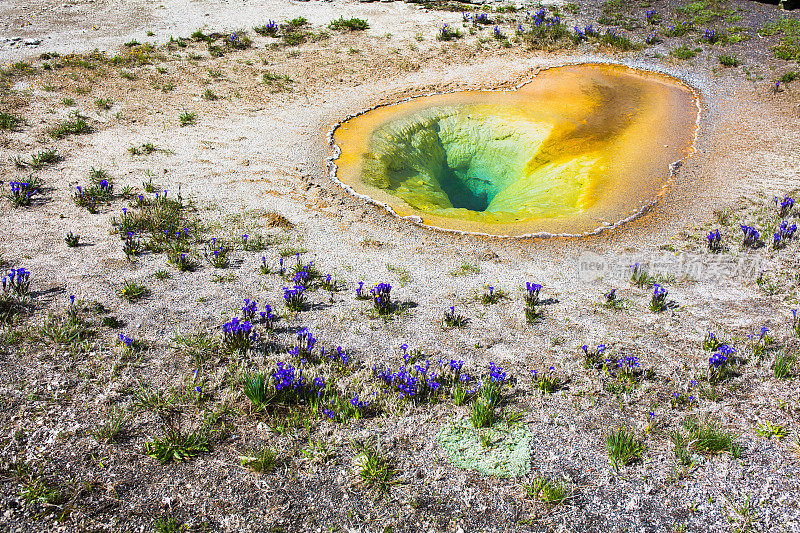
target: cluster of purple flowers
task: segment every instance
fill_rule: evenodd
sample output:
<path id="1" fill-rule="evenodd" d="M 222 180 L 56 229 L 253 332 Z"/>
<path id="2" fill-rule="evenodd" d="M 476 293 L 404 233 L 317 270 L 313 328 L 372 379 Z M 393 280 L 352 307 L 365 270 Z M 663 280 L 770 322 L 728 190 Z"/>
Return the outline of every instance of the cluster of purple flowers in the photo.
<path id="1" fill-rule="evenodd" d="M 728 345 L 723 343 L 718 346 L 715 353 L 709 358 L 709 366 L 712 371 L 719 372 L 729 361 L 729 360 L 736 351 Z"/>
<path id="2" fill-rule="evenodd" d="M 12 294 L 19 297 L 23 297 L 29 295 L 30 291 L 30 272 L 21 266 L 20 268 L 14 269 L 13 268 L 8 271 L 7 275 L 2 278 L 2 288 L 4 294 Z"/>
<path id="3" fill-rule="evenodd" d="M 233 319 L 222 326 L 223 332 L 223 348 L 228 352 L 244 351 L 250 348 L 257 338 L 251 322 L 246 320 L 240 321 L 238 317 L 234 317 Z"/>
<path id="4" fill-rule="evenodd" d="M 257 322 L 264 325 L 268 329 L 272 329 L 277 318 L 269 304 L 265 304 L 264 310 L 259 312 L 257 303 L 248 299 L 244 299 L 244 304 L 241 308 L 242 316 L 243 319 L 251 322 Z"/>
<path id="5" fill-rule="evenodd" d="M 716 253 L 722 250 L 722 238 L 719 230 L 715 230 L 708 233 L 706 238 L 708 249 L 712 252 Z"/>
<path id="6" fill-rule="evenodd" d="M 605 359 L 606 344 L 600 344 L 596 346 L 596 348 L 592 349 L 587 345 L 583 345 L 581 348 L 584 354 L 584 366 L 587 368 L 601 368 L 609 360 Z"/>
<path id="7" fill-rule="evenodd" d="M 338 346 L 334 349 L 326 351 L 325 347 L 320 347 L 320 360 L 327 358 L 332 362 L 337 363 L 342 366 L 348 366 L 350 363 L 350 359 L 349 355 L 345 352 L 341 346 Z"/>
<path id="8" fill-rule="evenodd" d="M 311 281 L 312 277 L 310 273 L 314 263 L 309 263 L 308 265 L 304 265 L 296 271 L 291 279 L 295 286 L 303 287 L 303 289 L 308 289 Z"/>
<path id="9" fill-rule="evenodd" d="M 317 362 L 317 359 L 313 357 L 313 350 L 317 342 L 317 340 L 309 330 L 304 327 L 299 330 L 296 335 L 297 343 L 294 347 L 289 350 L 289 354 L 298 359 L 303 363 L 306 363 L 310 361 Z"/>
<path id="10" fill-rule="evenodd" d="M 306 399 L 319 397 L 324 390 L 325 386 L 324 378 L 316 378 L 312 383 L 308 383 L 304 377 L 302 368 L 296 368 L 289 363 L 278 362 L 275 369 L 272 374 L 272 380 L 275 390 L 276 398 L 280 401 L 288 403 L 294 403 Z"/>
<path id="11" fill-rule="evenodd" d="M 706 29 L 703 37 L 708 43 L 713 44 L 714 44 L 719 41 L 719 37 L 714 29 Z"/>
<path id="12" fill-rule="evenodd" d="M 369 402 L 365 401 L 359 399 L 358 393 L 354 393 L 353 397 L 349 402 L 351 406 L 359 411 L 365 411 L 369 406 Z"/>
<path id="13" fill-rule="evenodd" d="M 678 405 L 692 404 L 698 402 L 694 394 L 691 394 L 691 390 L 698 384 L 695 380 L 691 380 L 688 386 L 688 392 L 674 392 L 670 401 L 672 407 L 674 408 Z"/>
<path id="14" fill-rule="evenodd" d="M 609 292 L 604 294 L 605 302 L 606 307 L 615 307 L 617 303 L 616 292 L 616 288 L 612 288 Z"/>
<path id="15" fill-rule="evenodd" d="M 364 282 L 360 281 L 358 286 L 355 291 L 355 298 L 358 300 L 370 299 L 370 296 L 365 293 L 364 290 Z"/>
<path id="16" fill-rule="evenodd" d="M 487 25 L 492 23 L 492 22 L 487 13 L 480 13 L 476 14 L 462 13 L 462 21 L 466 23 L 469 22 L 473 24 L 480 24 Z"/>
<path id="17" fill-rule="evenodd" d="M 630 380 L 634 379 L 639 374 L 641 369 L 638 357 L 634 356 L 624 356 L 617 360 L 616 363 L 617 371 L 624 377 Z"/>
<path id="18" fill-rule="evenodd" d="M 432 371 L 430 359 L 419 363 L 407 366 L 401 366 L 396 372 L 392 372 L 391 367 L 379 369 L 376 364 L 373 368 L 373 372 L 389 389 L 398 391 L 400 398 L 406 398 L 418 401 L 423 401 L 446 391 L 448 387 L 461 386 L 471 383 L 474 378 L 461 371 L 465 362 L 458 360 L 438 360 L 439 372 Z"/>
<path id="19" fill-rule="evenodd" d="M 267 23 L 262 26 L 258 28 L 258 32 L 264 35 L 275 35 L 278 30 L 278 24 L 273 20 L 269 19 Z"/>
<path id="20" fill-rule="evenodd" d="M 302 311 L 305 307 L 306 301 L 305 288 L 303 285 L 295 284 L 293 288 L 283 287 L 284 292 L 283 296 L 286 307 L 292 311 Z"/>
<path id="21" fill-rule="evenodd" d="M 535 27 L 546 26 L 557 26 L 561 24 L 560 17 L 556 15 L 552 17 L 547 17 L 546 11 L 544 8 L 540 8 L 533 16 L 529 16 L 531 22 Z"/>
<path id="22" fill-rule="evenodd" d="M 531 307 L 535 306 L 539 304 L 539 295 L 542 288 L 541 284 L 526 282 L 526 287 L 525 302 L 527 306 Z"/>
<path id="23" fill-rule="evenodd" d="M 34 195 L 39 193 L 39 189 L 34 185 L 29 182 L 19 182 L 13 181 L 9 183 L 12 203 L 17 206 L 26 206 L 31 204 L 32 198 Z"/>
<path id="24" fill-rule="evenodd" d="M 743 232 L 743 244 L 744 246 L 753 248 L 757 246 L 759 242 L 760 238 L 760 232 L 753 227 L 746 225 L 740 225 L 740 227 Z"/>
<path id="25" fill-rule="evenodd" d="M 489 378 L 490 382 L 502 385 L 507 382 L 507 375 L 505 371 L 494 363 L 490 361 L 489 366 Z"/>
<path id="26" fill-rule="evenodd" d="M 792 239 L 797 229 L 797 225 L 794 223 L 790 225 L 784 219 L 781 223 L 776 233 L 774 233 L 773 246 L 777 249 L 785 247 L 788 243 L 788 241 Z"/>
<path id="27" fill-rule="evenodd" d="M 241 46 L 241 40 L 239 36 L 235 31 L 228 36 L 226 38 L 226 44 L 227 44 L 235 48 L 237 48 Z"/>
<path id="28" fill-rule="evenodd" d="M 653 312 L 660 312 L 667 309 L 667 303 L 668 291 L 660 285 L 658 283 L 654 283 L 654 290 L 651 299 L 650 307 Z"/>
<path id="29" fill-rule="evenodd" d="M 376 366 L 373 369 L 373 373 L 384 382 L 387 387 L 400 391 L 400 399 L 405 397 L 412 398 L 417 398 L 419 378 L 413 375 L 405 366 L 401 366 L 397 372 L 392 373 L 391 367 L 387 366 L 384 370 L 378 370 Z"/>
<path id="30" fill-rule="evenodd" d="M 121 343 L 122 344 L 127 348 L 132 348 L 134 341 L 133 339 L 127 336 L 123 333 L 119 333 L 119 339 Z"/>
<path id="31" fill-rule="evenodd" d="M 214 237 L 208 243 L 204 254 L 209 263 L 216 268 L 227 268 L 230 264 L 230 253 L 232 252 L 232 248 L 222 239 Z"/>
<path id="32" fill-rule="evenodd" d="M 375 309 L 379 315 L 386 315 L 391 313 L 394 309 L 390 294 L 392 287 L 389 283 L 379 283 L 369 291 L 372 296 Z"/>
<path id="33" fill-rule="evenodd" d="M 782 199 L 778 197 L 774 197 L 774 201 L 779 210 L 779 216 L 782 218 L 786 218 L 790 213 L 795 204 L 795 200 L 788 196 L 786 196 Z"/>
<path id="34" fill-rule="evenodd" d="M 589 24 L 588 26 L 584 26 L 582 30 L 579 26 L 575 26 L 575 34 L 572 40 L 577 43 L 584 40 L 588 39 L 590 37 L 596 37 L 600 34 L 595 30 L 593 25 Z"/>

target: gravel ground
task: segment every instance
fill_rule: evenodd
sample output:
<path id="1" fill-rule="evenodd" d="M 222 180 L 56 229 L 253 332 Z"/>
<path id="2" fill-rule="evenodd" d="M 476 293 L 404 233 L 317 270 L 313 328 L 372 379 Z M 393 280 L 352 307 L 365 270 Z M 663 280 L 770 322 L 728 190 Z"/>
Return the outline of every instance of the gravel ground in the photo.
<path id="1" fill-rule="evenodd" d="M 32 296 L 24 310 L 0 327 L 0 468 L 0 525 L 8 531 L 421 531 L 800 531 L 797 443 L 799 406 L 797 363 L 783 380 L 775 377 L 775 363 L 800 352 L 790 310 L 798 307 L 797 240 L 775 251 L 769 229 L 779 222 L 773 196 L 796 195 L 800 162 L 800 80 L 773 90 L 775 79 L 799 66 L 771 55 L 781 36 L 759 37 L 755 31 L 784 15 L 772 5 L 747 2 L 724 2 L 749 39 L 726 47 L 702 44 L 700 31 L 627 53 L 590 43 L 544 51 L 479 39 L 461 26 L 461 14 L 400 2 L 211 2 L 56 4 L 0 5 L 6 37 L 0 56 L 6 62 L 0 109 L 24 119 L 14 131 L 0 130 L 3 185 L 37 175 L 45 186 L 29 208 L 0 203 L 0 256 L 7 267 L 30 269 Z M 450 234 L 414 225 L 350 195 L 329 179 L 327 134 L 336 123 L 363 109 L 428 92 L 517 86 L 545 66 L 582 61 L 609 61 L 671 74 L 698 89 L 702 110 L 695 154 L 684 162 L 660 201 L 645 215 L 610 232 L 583 239 L 502 239 Z M 466 373 L 487 377 L 491 361 L 508 374 L 496 415 L 531 431 L 530 474 L 506 480 L 453 466 L 436 439 L 442 428 L 473 413 L 448 395 L 429 402 L 404 402 L 373 375 L 373 365 L 403 365 L 403 342 L 432 361 L 463 360 Z M 347 403 L 354 393 L 371 403 L 363 419 L 330 420 L 318 409 L 258 408 L 243 394 L 242 376 L 293 360 L 287 352 L 304 326 L 327 348 L 344 347 L 350 364 L 311 364 L 307 376 L 323 375 Z M 137 213 L 136 199 L 148 181 L 193 203 L 186 216 L 197 219 L 196 270 L 181 273 L 163 253 L 145 252 L 128 262 L 115 228 L 124 208 Z M 207 43 L 189 39 L 168 49 L 168 37 L 239 29 L 303 15 L 315 36 L 340 15 L 368 19 L 366 32 L 336 32 L 292 47 L 250 31 L 253 47 L 210 58 Z M 310 291 L 308 308 L 298 313 L 285 312 L 282 296 L 286 279 L 259 271 L 263 255 L 273 271 L 282 252 L 293 266 L 293 250 L 339 283 L 336 291 Z M 243 355 L 219 347 L 223 324 L 238 314 L 244 298 L 272 305 L 279 316 L 274 333 L 259 327 L 258 349 Z M 714 422 L 736 438 L 738 453 L 693 451 L 683 465 L 670 435 L 692 420 Z M 161 463 L 144 452 L 172 426 L 186 434 L 201 427 L 210 447 L 187 461 Z M 642 370 L 629 379 L 585 366 L 581 346 L 607 344 L 613 357 L 637 357 Z M 75 185 L 89 186 L 91 169 L 101 169 L 114 181 L 116 197 L 94 214 L 74 202 Z M 368 287 L 387 281 L 404 310 L 386 321 L 353 294 L 361 280 Z M 615 468 L 606 450 L 606 437 L 624 425 L 645 445 L 640 460 Z M 210 237 L 236 239 L 261 236 L 265 245 L 235 248 L 228 268 L 214 268 L 202 257 Z M 709 329 L 737 350 L 727 374 L 711 380 L 703 339 Z M 648 309 L 653 288 L 630 283 L 628 266 L 639 261 L 669 290 L 670 308 L 657 314 Z M 133 39 L 158 45 L 150 64 L 64 56 L 71 51 L 108 50 L 108 56 L 139 50 L 122 44 Z M 360 475 L 370 441 L 395 470 L 384 490 L 370 486 Z M 655 1 L 648 7 L 619 7 L 642 26 L 629 32 L 636 43 L 648 36 L 643 12 L 654 8 L 668 21 L 680 3 Z M 531 325 L 524 319 L 524 283 L 542 283 L 543 316 Z M 47 133 L 80 110 L 93 132 L 56 139 Z M 563 14 L 570 25 L 598 23 L 603 5 L 591 1 Z M 549 504 L 526 489 L 544 478 L 564 485 L 564 501 Z M 530 371 L 552 368 L 564 385 L 550 395 L 532 388 Z M 264 447 L 276 453 L 275 467 L 257 474 L 241 460 Z M 73 294 L 84 338 L 63 341 L 56 326 L 67 324 Z M 753 250 L 742 247 L 739 223 L 758 226 L 768 245 Z M 39 169 L 14 164 L 53 147 L 63 159 Z M 143 284 L 149 293 L 132 303 L 118 295 L 126 280 Z M 451 305 L 470 320 L 464 328 L 443 328 L 442 315 Z M 464 39 L 443 43 L 434 37 L 444 21 L 465 31 Z M 707 252 L 705 234 L 719 228 L 726 248 L 719 255 Z M 478 301 L 488 285 L 504 289 L 509 297 L 489 306 Z M 689 62 L 668 54 L 682 44 L 703 50 Z M 766 326 L 772 341 L 761 351 L 746 335 L 757 335 Z M 717 55 L 735 54 L 742 66 L 723 69 Z M 622 301 L 617 310 L 601 305 L 611 288 Z M 68 230 L 80 234 L 81 247 L 70 248 L 63 242 Z M 180 126 L 179 114 L 195 112 L 195 124 Z M 149 144 L 157 151 L 136 156 L 128 149 Z M 125 422 L 114 436 L 108 423 L 123 414 Z M 120 332 L 136 341 L 132 350 L 119 341 Z M 512 13 L 504 13 L 506 33 L 513 33 Z M 17 36 L 40 45 L 14 44 Z M 12 66 L 23 59 L 34 71 Z"/>

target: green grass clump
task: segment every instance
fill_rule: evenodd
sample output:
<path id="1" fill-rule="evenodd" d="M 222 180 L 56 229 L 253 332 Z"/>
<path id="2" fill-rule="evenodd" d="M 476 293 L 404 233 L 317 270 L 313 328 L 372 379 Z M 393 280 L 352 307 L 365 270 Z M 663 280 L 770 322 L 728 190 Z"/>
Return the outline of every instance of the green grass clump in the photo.
<path id="1" fill-rule="evenodd" d="M 682 60 L 691 60 L 697 56 L 697 52 L 691 49 L 686 46 L 681 46 L 672 50 L 670 53 L 672 56 Z"/>
<path id="2" fill-rule="evenodd" d="M 258 410 L 264 407 L 275 397 L 269 384 L 269 376 L 265 373 L 255 373 L 244 377 L 242 381 L 244 394 L 254 405 Z"/>
<path id="3" fill-rule="evenodd" d="M 625 466 L 641 460 L 642 455 L 644 451 L 644 444 L 638 438 L 633 431 L 625 426 L 621 426 L 607 435 L 606 440 L 606 446 L 609 457 L 615 469 L 619 469 L 620 465 Z"/>
<path id="4" fill-rule="evenodd" d="M 22 119 L 15 115 L 8 113 L 4 112 L 0 112 L 0 130 L 14 130 L 18 125 L 22 123 Z"/>
<path id="5" fill-rule="evenodd" d="M 118 291 L 118 295 L 122 298 L 130 302 L 134 302 L 148 295 L 149 291 L 147 287 L 143 285 L 130 280 L 126 280 Z"/>
<path id="6" fill-rule="evenodd" d="M 99 443 L 112 443 L 123 433 L 127 420 L 127 416 L 124 410 L 120 408 L 112 408 L 109 412 L 107 416 L 92 432 L 94 436 Z"/>
<path id="7" fill-rule="evenodd" d="M 185 433 L 176 428 L 169 428 L 161 438 L 157 438 L 150 442 L 144 444 L 144 453 L 164 464 L 171 462 L 185 461 L 202 454 L 210 451 L 211 447 L 206 433 L 202 428 L 189 433 Z"/>
<path id="8" fill-rule="evenodd" d="M 163 517 L 155 520 L 153 524 L 153 530 L 157 533 L 178 533 L 184 530 L 184 524 L 178 521 L 172 517 Z"/>
<path id="9" fill-rule="evenodd" d="M 628 51 L 636 49 L 637 47 L 626 35 L 609 30 L 600 36 L 600 42 L 617 49 L 624 51 Z"/>
<path id="10" fill-rule="evenodd" d="M 741 20 L 732 9 L 725 9 L 726 0 L 690 0 L 675 9 L 677 14 L 688 19 L 695 26 L 706 26 L 713 22 L 723 21 L 731 23 Z"/>
<path id="11" fill-rule="evenodd" d="M 178 116 L 181 127 L 182 126 L 192 125 L 196 123 L 196 117 L 197 119 L 196 113 L 188 111 L 189 110 L 185 110 Z"/>
<path id="12" fill-rule="evenodd" d="M 796 361 L 796 358 L 794 354 L 783 351 L 777 353 L 773 369 L 774 376 L 779 379 L 784 379 L 790 377 L 793 373 Z"/>
<path id="13" fill-rule="evenodd" d="M 735 55 L 719 55 L 718 58 L 720 64 L 726 67 L 738 67 L 741 63 L 739 59 Z"/>
<path id="14" fill-rule="evenodd" d="M 38 170 L 49 164 L 52 164 L 61 161 L 62 159 L 55 148 L 39 151 L 38 153 L 31 155 L 31 160 L 29 164 L 30 167 Z"/>
<path id="15" fill-rule="evenodd" d="M 532 388 L 546 394 L 551 394 L 559 390 L 563 385 L 562 380 L 555 374 L 553 366 L 548 370 L 550 371 L 539 373 L 534 371 L 532 375 Z"/>
<path id="16" fill-rule="evenodd" d="M 359 469 L 358 474 L 365 486 L 375 489 L 380 492 L 387 492 L 390 486 L 396 483 L 395 478 L 397 473 L 390 459 L 380 453 L 376 446 L 368 444 L 364 444 L 361 448 L 361 453 L 358 460 L 359 464 Z"/>
<path id="17" fill-rule="evenodd" d="M 563 481 L 556 482 L 544 477 L 535 477 L 530 485 L 526 485 L 525 489 L 528 496 L 542 502 L 550 504 L 556 505 L 564 501 L 566 497 L 566 490 Z"/>
<path id="18" fill-rule="evenodd" d="M 59 139 L 72 135 L 86 134 L 91 132 L 92 130 L 85 117 L 75 114 L 73 118 L 60 123 L 49 130 L 50 136 Z"/>
<path id="19" fill-rule="evenodd" d="M 781 440 L 787 436 L 786 430 L 784 426 L 766 421 L 766 422 L 758 424 L 756 431 L 759 435 L 768 439 L 774 437 L 778 440 Z"/>
<path id="20" fill-rule="evenodd" d="M 60 315 L 49 314 L 41 325 L 37 329 L 38 337 L 52 344 L 61 345 L 67 345 L 74 344 L 87 339 L 94 335 L 94 331 L 74 314 Z"/>
<path id="21" fill-rule="evenodd" d="M 689 438 L 680 431 L 674 430 L 669 433 L 670 439 L 672 441 L 676 458 L 681 465 L 687 466 L 692 463 L 692 459 L 689 444 Z"/>
<path id="22" fill-rule="evenodd" d="M 278 463 L 277 459 L 278 453 L 270 448 L 264 447 L 260 451 L 252 453 L 248 455 L 239 457 L 242 466 L 244 466 L 258 473 L 268 473 L 272 472 Z"/>
<path id="23" fill-rule="evenodd" d="M 716 454 L 727 452 L 737 459 L 741 455 L 741 447 L 737 441 L 737 436 L 732 433 L 721 428 L 714 421 L 700 421 L 689 419 L 683 424 L 688 433 L 688 446 L 691 450 L 699 453 Z"/>
<path id="24" fill-rule="evenodd" d="M 95 104 L 98 109 L 107 110 L 109 110 L 113 105 L 113 100 L 106 98 L 98 98 L 96 99 L 95 100 Z"/>
<path id="25" fill-rule="evenodd" d="M 308 33 L 302 31 L 296 30 L 288 31 L 283 34 L 281 38 L 285 46 L 298 46 L 304 43 L 308 40 Z"/>
<path id="26" fill-rule="evenodd" d="M 153 143 L 148 142 L 138 146 L 130 146 L 127 151 L 132 155 L 149 155 L 159 150 Z"/>
<path id="27" fill-rule="evenodd" d="M 263 83 L 271 87 L 271 92 L 275 93 L 290 90 L 291 86 L 294 82 L 287 74 L 282 76 L 268 71 L 262 74 L 262 79 Z"/>
<path id="28" fill-rule="evenodd" d="M 787 84 L 792 82 L 800 78 L 800 72 L 794 71 L 789 71 L 781 76 L 778 80 L 782 83 Z"/>
<path id="29" fill-rule="evenodd" d="M 73 197 L 75 204 L 86 209 L 92 214 L 97 213 L 97 205 L 103 203 L 110 205 L 114 198 L 113 179 L 110 178 L 105 170 L 92 168 L 89 177 L 91 185 L 87 187 L 78 187 Z"/>
<path id="30" fill-rule="evenodd" d="M 470 420 L 474 428 L 484 428 L 491 427 L 495 420 L 495 415 L 493 403 L 483 398 L 479 398 L 473 402 Z"/>
<path id="31" fill-rule="evenodd" d="M 663 32 L 665 36 L 670 37 L 681 37 L 692 31 L 693 27 L 691 23 L 687 22 L 680 21 L 676 21 L 675 23 L 667 27 Z"/>
<path id="32" fill-rule="evenodd" d="M 146 245 L 147 249 L 155 252 L 170 251 L 176 254 L 175 258 L 179 258 L 184 253 L 189 251 L 189 241 L 200 232 L 198 221 L 189 215 L 192 206 L 183 202 L 179 195 L 168 197 L 162 194 L 152 200 L 144 198 L 138 203 L 139 207 L 128 211 L 120 218 L 113 218 L 111 223 L 117 234 L 124 239 L 128 232 L 138 235 L 144 235 L 149 234 L 150 238 Z M 173 238 L 178 231 L 182 231 L 182 237 L 178 239 Z"/>
<path id="33" fill-rule="evenodd" d="M 337 20 L 332 21 L 329 25 L 330 29 L 338 31 L 362 31 L 368 29 L 369 25 L 366 20 L 358 18 L 352 18 L 346 19 L 341 17 Z"/>
<path id="34" fill-rule="evenodd" d="M 57 505 L 65 503 L 68 498 L 62 491 L 57 488 L 52 486 L 39 477 L 35 477 L 25 483 L 20 491 L 20 497 L 27 502 L 31 503 L 38 502 L 50 505 Z"/>

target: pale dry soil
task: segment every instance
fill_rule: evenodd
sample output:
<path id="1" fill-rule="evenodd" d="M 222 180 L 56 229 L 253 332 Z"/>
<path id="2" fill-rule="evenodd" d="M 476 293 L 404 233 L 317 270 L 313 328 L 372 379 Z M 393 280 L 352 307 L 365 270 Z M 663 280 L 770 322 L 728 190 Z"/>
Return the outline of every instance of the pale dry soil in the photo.
<path id="1" fill-rule="evenodd" d="M 789 310 L 798 307 L 797 240 L 783 250 L 742 248 L 739 223 L 775 224 L 774 197 L 798 188 L 800 125 L 797 81 L 775 94 L 773 78 L 797 66 L 773 59 L 768 48 L 777 41 L 757 37 L 752 29 L 779 16 L 774 6 L 736 2 L 752 24 L 750 40 L 727 48 L 745 61 L 743 67 L 723 69 L 717 59 L 720 49 L 707 46 L 692 62 L 672 58 L 667 52 L 684 42 L 697 47 L 696 35 L 625 53 L 591 43 L 548 52 L 466 36 L 450 43 L 435 40 L 442 22 L 461 28 L 461 14 L 427 10 L 401 2 L 175 2 L 3 2 L 4 35 L 42 41 L 38 47 L 0 43 L 0 57 L 10 63 L 26 59 L 36 72 L 11 71 L 1 110 L 24 118 L 17 130 L 0 132 L 2 184 L 36 175 L 46 183 L 42 196 L 29 208 L 0 203 L 0 255 L 7 266 L 32 270 L 32 307 L 1 328 L 0 521 L 4 530 L 151 531 L 155 520 L 171 517 L 191 530 L 262 531 L 360 530 L 365 531 L 800 531 L 800 473 L 793 445 L 800 430 L 797 367 L 786 380 L 776 378 L 772 369 L 779 354 L 799 354 Z M 514 87 L 547 66 L 580 61 L 616 62 L 672 74 L 698 89 L 702 110 L 695 153 L 679 169 L 670 188 L 646 215 L 615 230 L 585 239 L 494 239 L 423 229 L 348 194 L 329 178 L 327 134 L 336 123 L 365 108 L 435 91 Z M 355 361 L 356 371 L 340 382 L 385 407 L 378 415 L 338 424 L 316 414 L 308 424 L 280 430 L 280 413 L 256 412 L 236 379 L 236 366 L 269 368 L 288 357 L 285 350 L 246 357 L 202 353 L 203 396 L 193 393 L 195 357 L 176 347 L 175 337 L 203 331 L 219 339 L 222 324 L 237 314 L 244 297 L 271 304 L 282 315 L 273 342 L 290 348 L 297 328 L 307 326 L 325 346 L 343 346 Z M 370 376 L 373 363 L 401 364 L 400 344 L 423 350 L 432 359 L 462 359 L 472 374 L 482 374 L 493 361 L 515 379 L 505 391 L 505 413 L 518 410 L 532 435 L 530 474 L 509 480 L 452 467 L 434 438 L 443 426 L 471 411 L 448 400 L 420 406 L 399 401 Z M 128 185 L 137 196 L 147 181 L 192 201 L 206 238 L 262 235 L 269 243 L 263 251 L 235 250 L 230 268 L 215 269 L 199 256 L 197 270 L 179 273 L 162 253 L 145 253 L 128 262 L 112 223 L 133 201 L 119 197 L 93 214 L 73 203 L 75 185 L 87 185 L 91 169 L 105 169 L 119 193 Z M 195 428 L 215 412 L 211 450 L 189 461 L 162 465 L 142 451 L 145 444 L 164 434 L 157 410 L 136 408 L 143 387 L 174 395 L 182 428 Z M 313 291 L 307 311 L 284 313 L 282 278 L 257 272 L 263 255 L 274 269 L 280 250 L 305 249 L 302 258 L 341 282 L 341 292 Z M 695 454 L 689 467 L 677 461 L 669 434 L 689 418 L 712 420 L 738 437 L 742 456 Z M 339 15 L 364 17 L 372 27 L 288 47 L 249 29 L 270 19 L 281 22 L 302 14 L 317 33 Z M 132 39 L 157 45 L 150 63 L 115 66 L 107 61 L 43 70 L 39 53 L 104 50 L 113 57 Z M 601 371 L 584 369 L 581 348 L 606 343 L 619 355 L 635 356 L 654 374 L 627 387 Z M 58 344 L 40 334 L 48 313 L 63 314 L 74 294 L 95 335 L 78 343 Z M 375 438 L 397 471 L 385 494 L 365 486 L 358 474 L 358 441 Z M 187 37 L 200 26 L 207 32 L 248 29 L 254 46 L 213 59 L 201 41 L 166 48 L 169 37 Z M 359 281 L 392 283 L 392 296 L 411 305 L 391 321 L 378 318 L 352 294 Z M 733 344 L 742 360 L 733 377 L 707 384 L 709 354 L 701 345 L 708 329 Z M 616 469 L 609 463 L 604 437 L 620 424 L 631 428 L 647 447 L 640 462 Z M 627 267 L 636 261 L 653 264 L 674 305 L 660 314 L 648 310 L 652 288 L 630 284 Z M 524 487 L 540 476 L 564 481 L 568 497 L 558 506 L 529 498 Z M 543 283 L 544 315 L 532 325 L 524 320 L 522 292 L 527 281 Z M 241 466 L 239 456 L 266 446 L 278 452 L 275 471 L 259 474 Z M 93 132 L 54 140 L 47 132 L 77 110 L 85 116 Z M 551 367 L 568 385 L 550 396 L 531 390 L 530 372 Z M 17 168 L 14 161 L 53 147 L 64 158 L 39 170 Z M 128 416 L 122 434 L 107 444 L 96 433 L 116 408 Z M 131 304 L 117 292 L 129 279 L 147 286 L 150 295 Z M 441 315 L 452 305 L 470 319 L 466 328 L 443 328 Z M 760 357 L 746 336 L 767 327 L 774 342 Z M 476 301 L 487 285 L 503 288 L 511 297 L 491 306 Z M 719 227 L 727 247 L 719 256 L 706 251 L 704 236 Z M 583 26 L 595 20 L 600 5 L 583 5 L 567 19 Z M 604 308 L 600 302 L 612 287 L 625 302 L 620 310 Z M 103 326 L 92 302 L 99 302 L 122 326 Z M 116 340 L 122 331 L 144 347 L 128 354 Z M 65 495 L 51 500 L 29 496 L 37 485 Z M 129 148 L 149 143 L 159 149 L 150 155 L 131 155 Z M 671 405 L 675 391 L 698 397 L 689 405 Z M 82 246 L 70 249 L 63 240 L 68 231 L 80 234 Z M 331 454 L 302 453 L 321 440 Z M 766 424 L 783 427 L 784 437 L 764 435 Z M 179 114 L 196 113 L 195 124 L 180 126 Z M 588 270 L 589 261 L 618 269 Z M 111 100 L 110 109 L 98 108 L 98 98 Z M 281 78 L 265 82 L 265 71 Z M 201 98 L 208 89 L 219 99 Z"/>

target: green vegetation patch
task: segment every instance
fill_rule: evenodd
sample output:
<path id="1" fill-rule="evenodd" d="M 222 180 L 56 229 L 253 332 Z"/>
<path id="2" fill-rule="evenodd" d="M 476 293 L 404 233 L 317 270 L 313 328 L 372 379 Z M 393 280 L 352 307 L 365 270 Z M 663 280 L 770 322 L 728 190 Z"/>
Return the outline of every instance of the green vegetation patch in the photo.
<path id="1" fill-rule="evenodd" d="M 703 26 L 722 21 L 729 23 L 734 23 L 740 21 L 741 17 L 735 14 L 735 10 L 726 8 L 727 0 L 696 0 L 687 2 L 676 9 L 676 13 L 688 18 L 692 22 L 694 26 Z"/>
<path id="2" fill-rule="evenodd" d="M 457 467 L 476 471 L 488 475 L 504 478 L 516 477 L 529 473 L 531 468 L 530 459 L 531 433 L 524 425 L 510 426 L 505 423 L 499 423 L 490 428 L 476 429 L 467 417 L 447 424 L 436 438 L 445 451 L 451 463 Z"/>
<path id="3" fill-rule="evenodd" d="M 765 26 L 760 33 L 765 36 L 779 35 L 783 36 L 779 44 L 772 48 L 775 57 L 786 60 L 796 60 L 800 61 L 800 20 L 787 18 Z"/>

